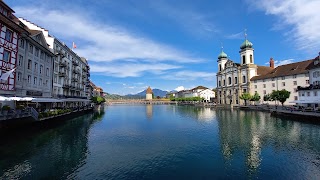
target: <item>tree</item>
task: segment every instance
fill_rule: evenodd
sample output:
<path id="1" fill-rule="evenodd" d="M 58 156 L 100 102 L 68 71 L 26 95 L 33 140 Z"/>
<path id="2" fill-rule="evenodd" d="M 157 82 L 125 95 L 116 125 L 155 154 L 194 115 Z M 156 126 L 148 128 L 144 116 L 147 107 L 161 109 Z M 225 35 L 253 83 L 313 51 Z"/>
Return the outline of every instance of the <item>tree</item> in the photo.
<path id="1" fill-rule="evenodd" d="M 282 105 L 283 107 L 284 102 L 290 97 L 290 93 L 292 93 L 284 89 L 282 90 L 273 91 L 271 94 L 271 98 L 275 101 L 279 101 Z"/>
<path id="2" fill-rule="evenodd" d="M 260 96 L 256 91 L 255 94 L 251 97 L 250 101 L 259 101 L 261 97 Z"/>
<path id="3" fill-rule="evenodd" d="M 247 106 L 247 100 L 250 100 L 251 99 L 251 95 L 248 93 L 244 93 L 240 95 L 239 98 L 245 101 L 245 106 Z"/>
<path id="4" fill-rule="evenodd" d="M 266 94 L 265 96 L 264 94 L 263 100 L 266 101 L 272 101 L 271 95 L 270 94 Z"/>

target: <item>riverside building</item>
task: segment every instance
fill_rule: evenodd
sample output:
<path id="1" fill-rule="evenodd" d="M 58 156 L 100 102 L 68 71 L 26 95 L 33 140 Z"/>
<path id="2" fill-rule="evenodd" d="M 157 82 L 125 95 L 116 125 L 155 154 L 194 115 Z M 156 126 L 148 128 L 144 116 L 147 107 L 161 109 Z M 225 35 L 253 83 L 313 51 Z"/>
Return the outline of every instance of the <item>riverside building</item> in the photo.
<path id="1" fill-rule="evenodd" d="M 280 90 L 285 89 L 291 92 L 290 96 L 284 104 L 287 105 L 294 104 L 293 101 L 298 99 L 297 86 L 301 86 L 309 84 L 308 66 L 312 60 L 308 60 L 279 66 L 275 67 L 273 58 L 271 58 L 269 62 L 270 66 L 261 66 L 254 64 L 254 53 L 253 44 L 246 38 L 245 41 L 241 44 L 239 53 L 240 57 L 240 64 L 229 59 L 226 53 L 222 50 L 218 57 L 217 88 L 217 99 L 219 104 L 228 104 L 237 105 L 244 104 L 244 101 L 239 98 L 240 95 L 244 93 L 249 93 L 252 95 L 256 92 L 261 96 L 260 103 L 263 103 L 263 96 L 270 93 L 274 90 Z"/>
<path id="2" fill-rule="evenodd" d="M 14 71 L 16 67 L 16 63 L 18 59 L 18 40 L 22 34 L 28 34 L 23 27 L 16 23 L 19 20 L 13 15 L 14 11 L 6 4 L 2 1 L 0 1 L 0 23 L 1 27 L 0 40 L 0 77 L 1 75 L 0 84 L 0 94 L 2 95 L 11 96 L 15 95 L 16 91 L 16 86 L 17 76 L 15 71 Z"/>
<path id="3" fill-rule="evenodd" d="M 45 29 L 23 18 L 18 19 L 25 24 L 29 29 L 34 30 L 42 31 L 44 35 L 46 41 L 51 51 L 55 56 L 53 63 L 53 80 L 52 97 L 64 99 L 68 98 L 67 102 L 87 102 L 80 99 L 90 99 L 91 96 L 90 89 L 89 79 L 90 75 L 90 69 L 86 59 L 79 56 L 71 49 L 61 41 L 49 34 L 48 30 Z"/>

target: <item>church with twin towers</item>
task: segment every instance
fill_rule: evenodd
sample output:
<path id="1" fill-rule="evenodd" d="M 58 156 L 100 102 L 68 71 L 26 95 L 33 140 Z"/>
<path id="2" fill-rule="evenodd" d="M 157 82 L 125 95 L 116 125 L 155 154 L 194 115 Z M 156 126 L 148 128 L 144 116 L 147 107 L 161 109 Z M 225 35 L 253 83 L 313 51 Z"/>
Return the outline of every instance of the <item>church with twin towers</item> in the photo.
<path id="1" fill-rule="evenodd" d="M 260 103 L 263 103 L 263 96 L 270 93 L 274 90 L 280 90 L 285 89 L 291 92 L 289 99 L 284 104 L 295 104 L 293 103 L 289 103 L 298 99 L 297 86 L 303 86 L 307 84 L 309 80 L 307 67 L 311 62 L 313 60 L 306 60 L 295 63 L 288 64 L 275 67 L 275 61 L 271 57 L 269 61 L 269 66 L 260 66 L 255 64 L 255 60 L 253 43 L 248 40 L 245 33 L 245 40 L 240 46 L 239 57 L 239 61 L 234 61 L 228 58 L 227 54 L 222 49 L 217 61 L 218 71 L 216 74 L 217 86 L 217 104 L 243 105 L 244 101 L 239 98 L 243 93 L 249 93 L 252 95 L 257 93 L 261 96 Z"/>

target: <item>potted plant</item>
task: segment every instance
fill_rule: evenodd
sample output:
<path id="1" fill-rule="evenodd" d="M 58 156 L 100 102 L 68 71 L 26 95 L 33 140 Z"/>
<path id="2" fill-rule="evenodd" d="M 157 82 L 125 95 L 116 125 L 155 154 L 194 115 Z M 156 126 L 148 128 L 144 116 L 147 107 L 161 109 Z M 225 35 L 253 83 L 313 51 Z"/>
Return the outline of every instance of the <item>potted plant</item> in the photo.
<path id="1" fill-rule="evenodd" d="M 2 108 L 3 115 L 7 115 L 9 110 L 11 109 L 10 106 L 6 105 L 5 104 Z"/>

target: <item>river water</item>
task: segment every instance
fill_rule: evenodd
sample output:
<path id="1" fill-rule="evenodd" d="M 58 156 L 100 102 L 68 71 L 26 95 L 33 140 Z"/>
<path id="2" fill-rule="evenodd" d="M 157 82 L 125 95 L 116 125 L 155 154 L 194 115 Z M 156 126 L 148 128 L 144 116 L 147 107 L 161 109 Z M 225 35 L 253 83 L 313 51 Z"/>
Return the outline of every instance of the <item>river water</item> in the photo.
<path id="1" fill-rule="evenodd" d="M 290 120 L 271 117 L 269 113 L 253 111 L 224 110 L 186 106 L 162 105 L 113 105 L 105 107 L 98 112 L 56 124 L 45 124 L 41 130 L 1 134 L 0 155 L 0 179 L 258 179 L 320 179 L 320 125 L 304 123 Z"/>

